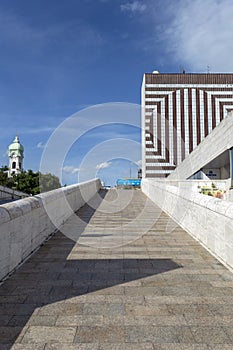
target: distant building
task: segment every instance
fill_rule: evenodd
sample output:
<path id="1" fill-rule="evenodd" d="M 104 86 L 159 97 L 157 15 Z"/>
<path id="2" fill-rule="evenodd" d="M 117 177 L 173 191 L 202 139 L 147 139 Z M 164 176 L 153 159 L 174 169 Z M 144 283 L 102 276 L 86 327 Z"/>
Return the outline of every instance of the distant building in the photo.
<path id="1" fill-rule="evenodd" d="M 142 176 L 155 178 L 162 177 L 167 177 L 186 157 L 226 116 L 229 110 L 233 110 L 233 74 L 186 74 L 183 70 L 181 74 L 160 74 L 157 70 L 152 73 L 145 74 L 143 79 L 142 88 L 142 143 L 143 147 L 142 162 Z"/>
<path id="2" fill-rule="evenodd" d="M 22 172 L 23 168 L 24 148 L 20 142 L 18 137 L 17 134 L 12 144 L 10 144 L 8 148 L 9 164 L 9 169 L 8 176 L 10 177 L 15 174 L 19 174 Z"/>

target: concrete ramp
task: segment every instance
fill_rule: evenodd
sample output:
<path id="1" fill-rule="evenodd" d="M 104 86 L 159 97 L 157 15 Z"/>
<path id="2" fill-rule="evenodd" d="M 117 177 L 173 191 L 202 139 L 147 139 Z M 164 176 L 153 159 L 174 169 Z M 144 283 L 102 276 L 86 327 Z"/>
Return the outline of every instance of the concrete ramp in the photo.
<path id="1" fill-rule="evenodd" d="M 99 249 L 104 248 L 111 249 L 123 246 L 132 242 L 140 238 L 149 231 L 160 216 L 162 210 L 157 207 L 153 206 L 150 200 L 138 190 L 133 190 L 113 189 L 109 191 L 103 190 L 97 194 L 81 209 L 69 218 L 66 222 L 60 229 L 62 233 L 81 245 L 88 246 Z"/>
<path id="2" fill-rule="evenodd" d="M 14 274 L 0 286 L 0 349 L 72 350 L 76 349 L 89 350 L 180 350 L 191 349 L 212 350 L 233 348 L 233 275 L 182 229 L 171 222 L 170 218 L 164 213 L 139 190 L 127 190 L 118 192 L 111 190 L 99 194 L 85 205 L 45 244 Z M 69 228 L 73 233 L 71 238 L 61 232 L 69 233 Z M 82 226 L 78 228 L 77 219 L 81 220 Z"/>

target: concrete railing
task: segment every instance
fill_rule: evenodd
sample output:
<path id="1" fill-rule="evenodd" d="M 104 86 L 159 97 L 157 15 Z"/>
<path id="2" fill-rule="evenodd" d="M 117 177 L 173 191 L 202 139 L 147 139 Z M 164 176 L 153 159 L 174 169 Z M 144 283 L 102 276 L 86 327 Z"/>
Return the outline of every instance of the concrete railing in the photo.
<path id="1" fill-rule="evenodd" d="M 0 185 L 0 200 L 4 200 L 25 198 L 29 196 L 29 195 L 20 191 L 16 190 L 3 186 Z"/>
<path id="2" fill-rule="evenodd" d="M 32 197 L 30 197 L 6 204 L 0 206 L 0 281 L 12 271 L 21 263 L 49 237 L 61 225 L 77 210 L 93 197 L 102 185 L 98 179 L 66 187 L 48 192 Z"/>
<path id="3" fill-rule="evenodd" d="M 193 191 L 187 186 L 175 186 L 165 180 L 161 180 L 143 179 L 141 187 L 143 192 L 155 203 L 170 216 L 177 223 L 192 236 L 196 239 L 216 257 L 227 266 L 233 269 L 233 203 L 231 202 L 198 193 Z"/>

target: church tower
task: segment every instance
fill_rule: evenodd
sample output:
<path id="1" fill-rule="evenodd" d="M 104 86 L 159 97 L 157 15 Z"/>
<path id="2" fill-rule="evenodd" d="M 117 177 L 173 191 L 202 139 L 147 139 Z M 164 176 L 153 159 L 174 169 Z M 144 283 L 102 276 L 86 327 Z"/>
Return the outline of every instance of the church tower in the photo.
<path id="1" fill-rule="evenodd" d="M 17 134 L 12 144 L 10 144 L 8 148 L 9 164 L 9 171 L 8 176 L 10 177 L 15 174 L 19 174 L 22 172 L 23 168 L 24 148 L 21 144 L 20 145 L 19 139 Z"/>

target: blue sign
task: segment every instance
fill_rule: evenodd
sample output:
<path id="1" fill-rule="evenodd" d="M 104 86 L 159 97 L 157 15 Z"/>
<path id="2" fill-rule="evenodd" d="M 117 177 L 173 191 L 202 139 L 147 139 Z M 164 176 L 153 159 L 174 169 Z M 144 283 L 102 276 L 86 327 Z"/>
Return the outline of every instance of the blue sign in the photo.
<path id="1" fill-rule="evenodd" d="M 117 186 L 135 186 L 140 187 L 141 183 L 141 179 L 118 179 L 117 182 Z"/>

